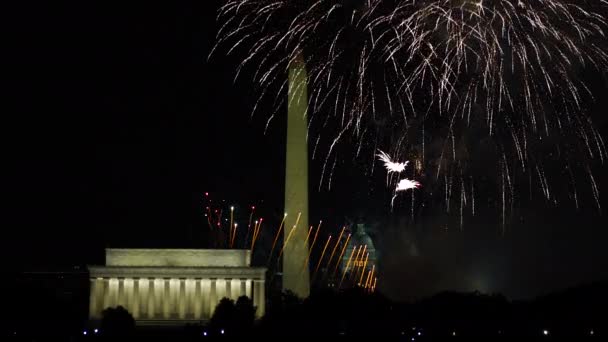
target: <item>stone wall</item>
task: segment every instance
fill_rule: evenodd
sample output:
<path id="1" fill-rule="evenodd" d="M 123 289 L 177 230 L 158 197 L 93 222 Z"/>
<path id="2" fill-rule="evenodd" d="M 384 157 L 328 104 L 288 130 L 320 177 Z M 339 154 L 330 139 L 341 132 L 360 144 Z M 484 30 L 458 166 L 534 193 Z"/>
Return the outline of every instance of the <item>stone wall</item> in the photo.
<path id="1" fill-rule="evenodd" d="M 106 266 L 146 266 L 169 267 L 248 267 L 250 264 L 250 250 L 226 250 L 210 249 L 206 250 L 198 249 L 106 249 Z"/>

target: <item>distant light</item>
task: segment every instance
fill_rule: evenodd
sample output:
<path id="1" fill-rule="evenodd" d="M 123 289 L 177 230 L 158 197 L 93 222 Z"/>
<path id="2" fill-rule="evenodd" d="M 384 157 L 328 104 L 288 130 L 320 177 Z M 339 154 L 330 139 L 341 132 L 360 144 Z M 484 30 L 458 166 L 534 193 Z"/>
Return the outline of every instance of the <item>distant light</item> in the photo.
<path id="1" fill-rule="evenodd" d="M 403 331 L 400 333 L 403 335 L 405 335 L 405 332 Z"/>
<path id="2" fill-rule="evenodd" d="M 234 210 L 234 206 L 231 206 L 230 209 L 233 210 Z"/>
<path id="3" fill-rule="evenodd" d="M 410 339 L 413 341 L 415 341 L 415 338 L 413 337 Z"/>
<path id="4" fill-rule="evenodd" d="M 98 329 L 94 329 L 94 333 L 97 334 L 98 333 Z"/>
<path id="5" fill-rule="evenodd" d="M 210 194 L 207 192 L 205 192 L 205 196 L 208 196 Z"/>
<path id="6" fill-rule="evenodd" d="M 456 332 L 454 330 L 452 333 L 452 336 L 456 336 Z"/>
<path id="7" fill-rule="evenodd" d="M 251 209 L 254 210 L 255 208 L 255 206 L 252 206 Z"/>
<path id="8" fill-rule="evenodd" d="M 417 335 L 420 336 L 423 334 L 420 332 L 418 332 Z"/>
<path id="9" fill-rule="evenodd" d="M 221 329 L 221 334 L 224 334 L 224 329 Z"/>
<path id="10" fill-rule="evenodd" d="M 203 333 L 203 336 L 207 336 L 207 332 L 205 330 Z"/>
<path id="11" fill-rule="evenodd" d="M 85 331 L 87 330 L 83 331 L 83 335 L 87 335 L 87 331 Z"/>
<path id="12" fill-rule="evenodd" d="M 543 330 L 543 335 L 547 336 L 548 334 L 549 336 L 549 331 L 547 330 Z"/>
<path id="13" fill-rule="evenodd" d="M 594 330 L 591 330 L 590 333 L 590 335 L 594 335 Z"/>

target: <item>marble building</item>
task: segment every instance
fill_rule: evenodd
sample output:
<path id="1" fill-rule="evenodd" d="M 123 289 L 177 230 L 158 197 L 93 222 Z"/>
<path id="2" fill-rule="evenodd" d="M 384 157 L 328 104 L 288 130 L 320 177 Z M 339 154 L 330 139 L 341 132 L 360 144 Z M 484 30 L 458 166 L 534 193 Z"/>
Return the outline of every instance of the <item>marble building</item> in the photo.
<path id="1" fill-rule="evenodd" d="M 265 309 L 265 268 L 250 266 L 250 250 L 152 249 L 106 249 L 106 266 L 89 266 L 90 284 L 89 316 L 92 321 L 100 319 L 103 310 L 108 307 L 124 306 L 133 316 L 138 324 L 162 324 L 206 320 L 211 317 L 217 304 L 224 296 L 235 300 L 242 295 L 252 298 L 257 309 L 257 317 L 263 316 Z"/>

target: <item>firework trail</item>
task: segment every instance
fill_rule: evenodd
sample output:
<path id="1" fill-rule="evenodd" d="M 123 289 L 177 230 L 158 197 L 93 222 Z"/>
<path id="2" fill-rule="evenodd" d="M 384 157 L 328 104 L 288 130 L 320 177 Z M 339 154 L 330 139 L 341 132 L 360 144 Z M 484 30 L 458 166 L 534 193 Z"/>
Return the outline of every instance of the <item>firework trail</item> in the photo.
<path id="1" fill-rule="evenodd" d="M 250 249 L 253 254 L 254 247 L 260 232 L 263 221 L 263 218 L 260 218 L 260 220 L 255 222 L 254 229 L 251 246 L 252 247 Z"/>
<path id="2" fill-rule="evenodd" d="M 230 209 L 230 222 L 228 230 L 229 230 L 229 236 L 230 246 L 232 249 L 233 241 L 233 229 L 234 223 L 233 225 L 234 219 L 234 206 L 231 206 Z M 236 230 L 236 226 L 234 229 Z"/>
<path id="3" fill-rule="evenodd" d="M 329 270 L 334 255 L 341 241 L 342 236 L 344 231 L 346 227 L 344 225 L 341 230 L 334 246 L 327 262 L 327 270 Z M 328 275 L 329 273 L 330 272 L 326 272 L 324 275 L 324 277 Z"/>
<path id="4" fill-rule="evenodd" d="M 234 223 L 233 228 L 232 237 L 230 245 L 230 248 L 233 248 L 234 246 L 235 238 L 236 240 L 237 228 L 238 224 L 236 223 Z"/>
<path id="5" fill-rule="evenodd" d="M 366 255 L 365 260 L 362 267 L 361 268 L 361 274 L 359 280 L 357 284 L 360 286 L 361 286 L 365 272 L 367 267 L 369 256 L 369 251 Z"/>
<path id="6" fill-rule="evenodd" d="M 376 270 L 376 265 L 372 265 L 372 269 L 367 273 L 367 277 L 365 281 L 365 285 L 364 288 L 366 289 L 370 288 L 371 290 L 371 284 L 372 280 L 374 277 L 374 273 Z"/>
<path id="7" fill-rule="evenodd" d="M 320 221 L 315 232 L 310 248 L 308 250 L 307 256 L 302 266 L 302 271 L 300 272 L 300 276 L 304 275 L 304 270 L 308 267 L 309 263 L 310 257 L 314 248 L 319 232 L 322 221 Z"/>
<path id="8" fill-rule="evenodd" d="M 352 251 L 350 256 L 344 269 L 342 272 L 342 274 L 340 282 L 338 286 L 338 288 L 341 288 L 341 286 L 344 280 L 346 274 L 350 266 L 352 259 L 353 261 L 353 256 L 354 256 L 356 252 L 358 256 L 358 251 L 357 251 L 359 246 L 355 246 Z"/>
<path id="9" fill-rule="evenodd" d="M 279 253 L 277 261 L 277 265 L 279 263 L 284 250 L 289 242 L 293 232 L 295 231 L 299 222 L 301 215 L 301 213 L 298 213 L 295 223 L 288 234 L 287 238 L 286 238 L 284 243 Z"/>
<path id="10" fill-rule="evenodd" d="M 428 170 L 427 179 L 433 179 L 451 189 L 454 175 L 470 172 L 471 165 L 484 162 L 465 154 L 468 147 L 466 141 L 475 127 L 480 128 L 492 144 L 502 151 L 496 162 L 504 156 L 525 175 L 538 172 L 548 148 L 570 152 L 559 155 L 569 166 L 579 166 L 582 175 L 593 160 L 603 161 L 606 153 L 602 139 L 585 112 L 586 103 L 594 98 L 580 76 L 583 70 L 603 72 L 608 65 L 608 51 L 605 37 L 607 0 L 376 0 L 359 1 L 317 0 L 304 1 L 282 0 L 227 0 L 217 13 L 220 24 L 215 52 L 220 46 L 228 48 L 227 54 L 244 55 L 235 76 L 248 75 L 258 87 L 260 96 L 253 110 L 265 105 L 269 123 L 283 107 L 288 85 L 286 75 L 290 64 L 302 55 L 308 74 L 309 99 L 302 99 L 308 103 L 309 139 L 325 149 L 324 173 L 328 163 L 333 173 L 337 143 L 350 141 L 349 136 L 358 141 L 357 156 L 363 146 L 373 145 L 373 152 L 379 137 L 396 150 L 420 149 L 421 169 Z M 424 144 L 442 142 L 443 147 L 432 156 Z M 549 188 L 546 177 L 539 175 L 538 184 L 546 194 Z M 598 208 L 599 202 L 593 175 L 588 176 Z M 516 181 L 513 168 L 510 175 L 513 185 Z M 435 175 L 431 174 L 430 166 L 436 166 Z"/>
<path id="11" fill-rule="evenodd" d="M 314 282 L 314 280 L 316 277 L 316 275 L 321 264 L 326 251 L 329 244 L 330 244 L 331 238 L 333 236 L 329 235 L 326 243 L 323 248 L 322 253 L 318 261 L 314 271 L 312 275 L 311 282 Z"/>
<path id="12" fill-rule="evenodd" d="M 314 226 L 311 225 L 309 228 L 309 230 L 305 239 L 304 244 L 307 248 L 308 244 L 306 243 L 308 243 L 310 236 L 310 235 L 312 231 Z"/>
<path id="13" fill-rule="evenodd" d="M 364 245 L 362 249 L 361 247 L 355 256 L 353 271 L 349 276 L 349 280 L 351 281 L 356 280 L 360 269 L 362 268 L 367 250 L 367 245 Z"/>
<path id="14" fill-rule="evenodd" d="M 287 213 L 284 213 L 283 218 L 275 235 L 271 249 L 269 255 L 267 263 L 268 264 L 270 263 L 272 256 L 274 250 L 278 239 L 284 226 L 284 223 L 287 216 Z"/>
<path id="15" fill-rule="evenodd" d="M 251 232 L 251 225 L 255 209 L 255 206 L 251 206 L 251 209 L 248 221 L 247 230 L 247 232 L 245 238 L 245 245 L 247 245 L 247 241 L 249 240 L 249 236 Z"/>
<path id="16" fill-rule="evenodd" d="M 333 274 L 334 279 L 336 275 L 341 261 L 344 254 L 348 245 L 349 239 L 350 241 L 351 234 L 349 233 L 346 240 L 344 244 L 341 252 L 336 262 L 333 273 Z"/>

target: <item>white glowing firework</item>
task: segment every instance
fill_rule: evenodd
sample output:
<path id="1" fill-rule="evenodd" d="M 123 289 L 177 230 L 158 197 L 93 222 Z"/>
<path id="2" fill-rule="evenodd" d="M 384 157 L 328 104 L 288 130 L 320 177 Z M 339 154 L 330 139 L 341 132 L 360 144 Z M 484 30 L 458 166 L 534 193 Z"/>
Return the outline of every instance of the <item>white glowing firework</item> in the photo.
<path id="1" fill-rule="evenodd" d="M 416 189 L 422 185 L 418 182 L 414 180 L 406 179 L 401 179 L 397 185 L 393 196 L 391 200 L 391 209 L 394 205 L 394 201 L 400 191 L 404 191 L 412 189 Z"/>
<path id="2" fill-rule="evenodd" d="M 383 162 L 388 174 L 392 172 L 400 173 L 404 171 L 409 162 L 409 161 L 402 162 L 397 162 L 393 161 L 391 157 L 383 151 L 379 150 L 377 157 Z M 391 201 L 391 206 L 393 206 L 394 200 L 396 197 L 398 192 L 417 188 L 422 185 L 418 182 L 413 180 L 407 179 L 401 179 L 397 184 L 394 191 L 394 195 Z"/>
<path id="3" fill-rule="evenodd" d="M 418 182 L 413 180 L 407 179 L 401 179 L 397 185 L 395 190 L 396 192 L 409 190 L 412 189 L 418 188 L 422 185 Z"/>
<path id="4" fill-rule="evenodd" d="M 395 172 L 400 173 L 404 171 L 406 166 L 408 165 L 409 161 L 406 161 L 402 163 L 393 161 L 389 155 L 384 152 L 380 150 L 379 149 L 379 153 L 377 155 L 381 161 L 383 161 L 388 173 Z"/>

